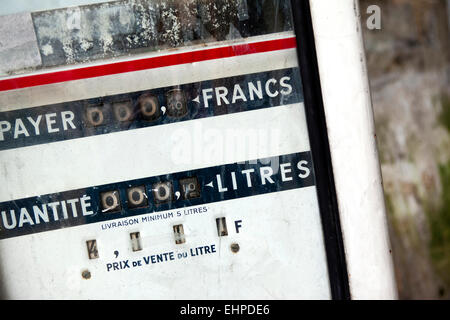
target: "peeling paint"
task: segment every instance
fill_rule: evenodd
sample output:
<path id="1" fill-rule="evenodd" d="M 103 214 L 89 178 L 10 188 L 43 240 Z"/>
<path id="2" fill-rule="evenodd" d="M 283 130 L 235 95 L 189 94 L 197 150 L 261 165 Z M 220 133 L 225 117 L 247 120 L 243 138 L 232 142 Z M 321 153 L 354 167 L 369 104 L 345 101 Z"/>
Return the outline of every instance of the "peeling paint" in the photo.
<path id="1" fill-rule="evenodd" d="M 183 1 L 169 0 L 123 0 L 111 2 L 31 13 L 44 68 L 54 66 L 87 62 L 95 60 L 122 56 L 137 53 L 160 50 L 215 41 L 230 40 L 276 32 L 292 30 L 292 24 L 290 12 L 290 1 L 286 0 L 269 1 L 225 0 L 187 0 Z"/>

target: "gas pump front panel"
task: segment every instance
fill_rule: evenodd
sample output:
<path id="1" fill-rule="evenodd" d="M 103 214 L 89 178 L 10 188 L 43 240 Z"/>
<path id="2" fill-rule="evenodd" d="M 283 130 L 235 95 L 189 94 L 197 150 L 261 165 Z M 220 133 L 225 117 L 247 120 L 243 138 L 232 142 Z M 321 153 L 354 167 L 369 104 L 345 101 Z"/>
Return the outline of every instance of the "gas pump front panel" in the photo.
<path id="1" fill-rule="evenodd" d="M 73 65 L 55 69 L 55 65 L 69 64 L 65 56 L 49 55 L 42 63 L 43 70 L 27 75 L 8 76 L 0 80 L 0 176 L 0 274 L 5 298 L 93 299 L 331 299 L 326 253 L 316 186 L 316 176 L 306 121 L 303 88 L 288 1 L 275 1 L 277 10 L 270 10 L 264 1 L 226 1 L 237 8 L 225 22 L 216 21 L 216 29 L 210 25 L 214 18 L 196 17 L 198 26 L 210 35 L 200 44 L 190 39 L 172 49 L 132 51 L 143 48 L 132 47 L 126 56 L 117 48 L 119 60 L 98 60 L 99 52 L 95 51 L 89 64 Z M 175 24 L 184 12 L 172 1 L 139 1 L 158 11 L 156 25 Z M 62 14 L 69 8 L 33 14 L 41 56 L 53 42 L 45 43 L 43 27 L 45 20 Z M 207 8 L 217 15 L 209 2 L 194 1 L 200 13 Z M 131 0 L 114 3 L 132 11 Z M 259 31 L 251 27 L 253 23 L 273 25 Z M 218 36 L 219 26 L 227 26 L 224 40 Z M 82 22 L 84 12 L 101 9 L 89 6 L 81 8 Z M 167 7 L 174 8 L 175 18 L 166 16 Z M 57 52 L 59 41 L 51 47 Z M 279 20 L 282 26 L 272 27 Z"/>

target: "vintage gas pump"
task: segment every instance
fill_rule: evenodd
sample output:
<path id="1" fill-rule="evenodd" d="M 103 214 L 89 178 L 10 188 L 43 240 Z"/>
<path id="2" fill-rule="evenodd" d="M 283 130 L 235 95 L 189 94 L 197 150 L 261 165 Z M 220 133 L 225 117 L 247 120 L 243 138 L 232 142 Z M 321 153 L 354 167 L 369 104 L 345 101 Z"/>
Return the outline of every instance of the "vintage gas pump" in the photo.
<path id="1" fill-rule="evenodd" d="M 8 27 L 10 33 L 0 35 L 0 42 L 15 41 L 15 45 L 1 49 L 0 108 L 0 293 L 6 299 L 355 299 L 391 299 L 396 297 L 369 91 L 356 1 L 220 0 L 127 0 L 98 3 L 87 1 L 65 8 L 48 8 L 45 1 L 32 7 L 0 16 L 0 29 Z"/>

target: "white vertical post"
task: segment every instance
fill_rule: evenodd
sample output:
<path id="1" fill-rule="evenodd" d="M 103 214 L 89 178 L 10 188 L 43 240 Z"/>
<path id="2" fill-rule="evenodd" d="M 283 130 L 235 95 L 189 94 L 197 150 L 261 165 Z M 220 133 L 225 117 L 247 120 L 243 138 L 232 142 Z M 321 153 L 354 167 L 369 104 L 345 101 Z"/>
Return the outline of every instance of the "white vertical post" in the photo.
<path id="1" fill-rule="evenodd" d="M 349 276 L 351 294 L 353 299 L 397 299 L 397 293 L 393 269 L 379 162 L 377 149 L 373 115 L 365 59 L 361 28 L 366 26 L 360 22 L 358 0 L 329 1 L 325 0 L 311 0 L 311 10 L 324 105 L 338 202 Z"/>

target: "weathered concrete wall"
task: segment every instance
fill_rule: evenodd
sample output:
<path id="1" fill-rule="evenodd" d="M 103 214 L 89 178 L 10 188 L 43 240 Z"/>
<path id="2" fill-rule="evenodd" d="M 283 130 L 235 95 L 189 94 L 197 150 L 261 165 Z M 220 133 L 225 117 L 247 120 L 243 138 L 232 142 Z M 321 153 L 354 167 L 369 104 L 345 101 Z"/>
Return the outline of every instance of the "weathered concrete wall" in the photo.
<path id="1" fill-rule="evenodd" d="M 450 112 L 450 38 L 447 2 L 443 0 L 360 0 L 361 13 L 365 13 L 368 6 L 375 4 L 381 7 L 381 30 L 369 30 L 364 27 L 364 36 L 382 170 L 399 295 L 403 299 L 424 299 L 449 298 L 450 270 L 450 150 L 449 118 Z M 362 14 L 363 26 L 369 14 Z"/>

